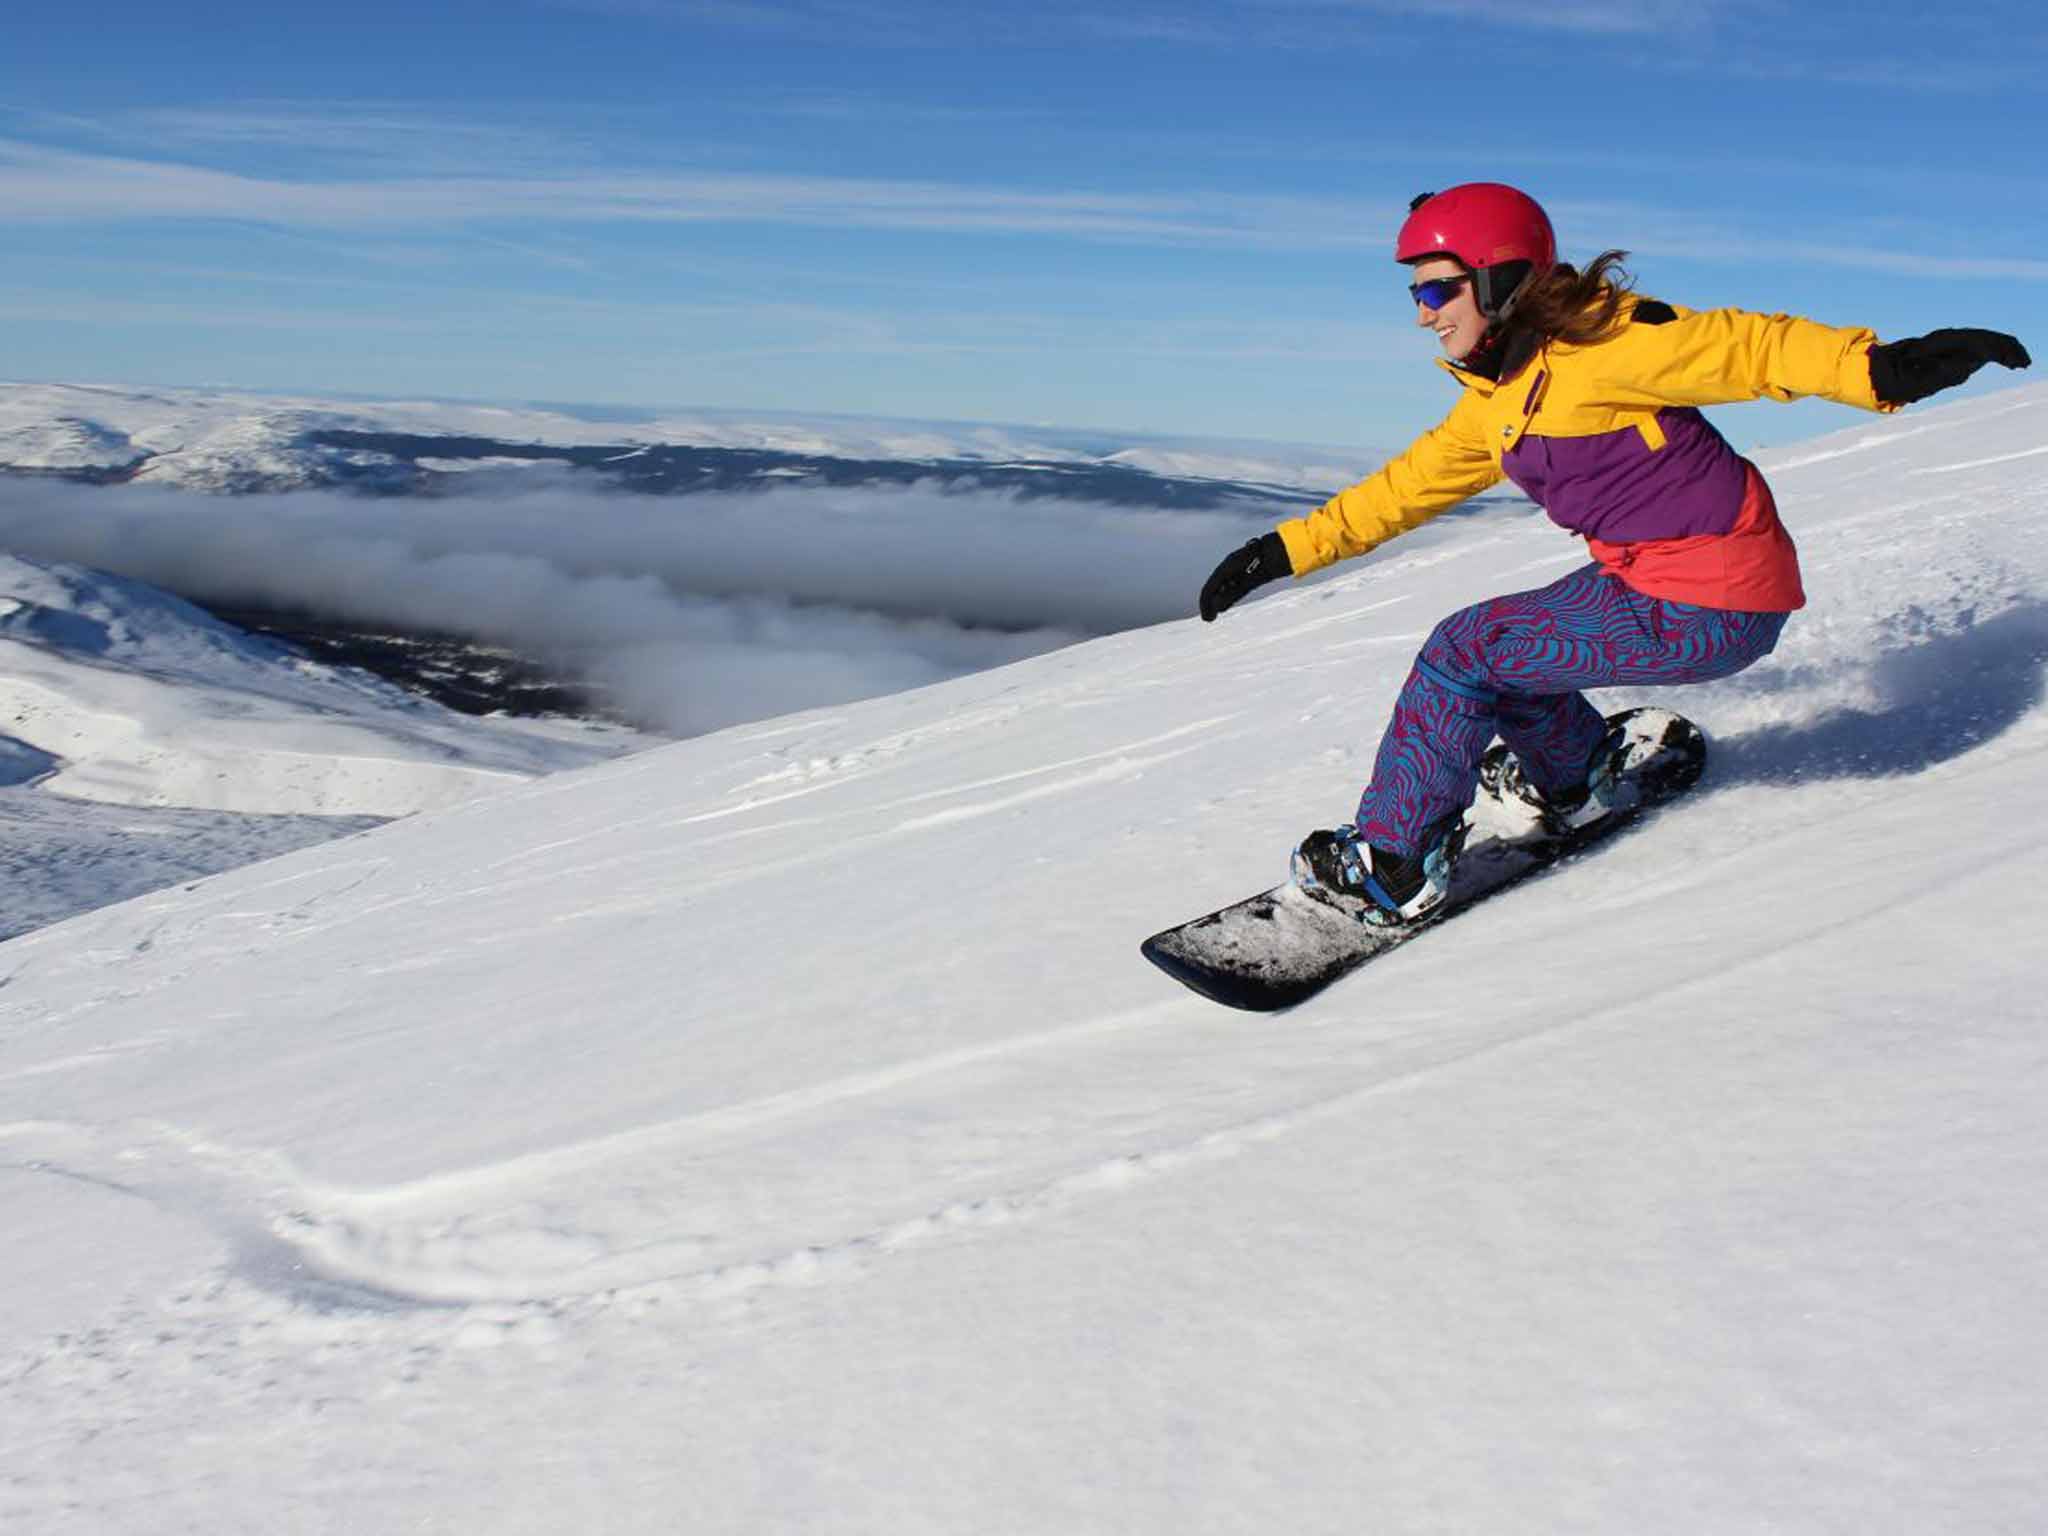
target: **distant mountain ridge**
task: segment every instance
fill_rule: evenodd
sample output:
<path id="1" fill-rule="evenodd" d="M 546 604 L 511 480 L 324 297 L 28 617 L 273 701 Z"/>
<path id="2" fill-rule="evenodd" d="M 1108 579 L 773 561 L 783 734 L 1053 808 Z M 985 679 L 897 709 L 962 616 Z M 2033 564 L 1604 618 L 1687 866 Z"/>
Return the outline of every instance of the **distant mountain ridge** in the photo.
<path id="1" fill-rule="evenodd" d="M 626 424 L 546 411 L 409 402 L 357 404 L 180 391 L 125 391 L 95 386 L 0 384 L 0 471 L 97 483 L 144 483 L 226 494 L 259 494 L 330 487 L 381 495 L 433 494 L 461 475 L 545 465 L 594 474 L 633 491 L 658 494 L 728 491 L 787 482 L 840 486 L 931 482 L 1161 509 L 1215 509 L 1257 501 L 1324 496 L 1356 476 L 1373 456 L 1278 444 L 1202 445 L 1165 439 L 965 425 L 830 419 L 752 420 L 711 413 Z"/>
<path id="2" fill-rule="evenodd" d="M 1005 490 L 1023 497 L 1053 496 L 1127 506 L 1206 510 L 1285 497 L 1287 487 L 1162 474 L 1123 463 L 1105 461 L 1033 460 L 993 463 L 970 458 L 877 459 L 759 449 L 628 443 L 579 447 L 510 443 L 494 439 L 318 429 L 304 435 L 304 444 L 320 452 L 327 484 L 430 494 L 450 476 L 526 465 L 557 464 L 603 476 L 625 489 L 650 494 L 695 494 L 741 490 L 783 480 L 834 486 L 908 485 L 937 480 L 967 488 Z"/>

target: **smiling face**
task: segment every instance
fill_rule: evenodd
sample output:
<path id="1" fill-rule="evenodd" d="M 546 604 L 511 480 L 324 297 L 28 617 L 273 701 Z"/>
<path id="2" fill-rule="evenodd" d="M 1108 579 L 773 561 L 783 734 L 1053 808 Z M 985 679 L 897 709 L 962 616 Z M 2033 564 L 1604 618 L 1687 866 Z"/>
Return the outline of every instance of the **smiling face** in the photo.
<path id="1" fill-rule="evenodd" d="M 1479 309 L 1474 289 L 1465 268 L 1456 260 L 1448 257 L 1430 257 L 1412 264 L 1412 281 L 1418 284 L 1434 279 L 1468 278 L 1454 295 L 1436 309 L 1420 303 L 1417 307 L 1417 324 L 1436 332 L 1447 355 L 1454 361 L 1463 359 L 1475 349 L 1486 332 L 1489 322 Z"/>

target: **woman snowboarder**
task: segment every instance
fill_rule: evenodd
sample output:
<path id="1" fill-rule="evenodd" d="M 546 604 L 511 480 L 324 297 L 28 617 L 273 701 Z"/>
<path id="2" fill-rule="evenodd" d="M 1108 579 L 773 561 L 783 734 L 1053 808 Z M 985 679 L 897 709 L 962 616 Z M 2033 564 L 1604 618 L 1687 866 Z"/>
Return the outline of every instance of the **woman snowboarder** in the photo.
<path id="1" fill-rule="evenodd" d="M 1604 252 L 1583 273 L 1558 261 L 1551 221 L 1533 198 L 1505 184 L 1471 183 L 1413 200 L 1394 257 L 1411 268 L 1418 325 L 1434 330 L 1464 391 L 1444 421 L 1370 478 L 1225 557 L 1202 590 L 1199 611 L 1208 622 L 1261 584 L 1361 554 L 1507 478 L 1589 545 L 1594 562 L 1541 589 L 1493 599 L 1450 615 L 1428 637 L 1400 694 L 1353 824 L 1311 834 L 1294 855 L 1297 880 L 1348 899 L 1368 923 L 1413 923 L 1445 900 L 1458 827 L 1495 734 L 1511 753 L 1503 784 L 1555 835 L 1599 818 L 1617 803 L 1618 748 L 1583 688 L 1697 682 L 1734 675 L 1770 652 L 1803 595 L 1796 555 L 1763 477 L 1698 411 L 1704 404 L 1813 395 L 1885 413 L 1965 381 L 1986 362 L 2026 368 L 2031 358 L 2012 335 L 1958 328 L 1882 345 L 1873 332 L 1735 310 L 1692 311 L 1630 293 L 1617 250 Z"/>

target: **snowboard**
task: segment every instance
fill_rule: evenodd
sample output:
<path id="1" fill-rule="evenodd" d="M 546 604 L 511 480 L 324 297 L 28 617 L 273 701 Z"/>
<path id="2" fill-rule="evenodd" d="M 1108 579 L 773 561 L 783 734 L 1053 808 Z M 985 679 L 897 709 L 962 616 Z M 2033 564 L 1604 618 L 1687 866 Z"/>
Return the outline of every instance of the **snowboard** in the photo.
<path id="1" fill-rule="evenodd" d="M 1481 767 L 1481 790 L 1462 822 L 1463 850 L 1453 863 L 1450 895 L 1430 916 L 1410 924 L 1383 927 L 1366 924 L 1350 907 L 1289 882 L 1150 936 L 1140 947 L 1146 959 L 1189 989 L 1220 1004 L 1253 1011 L 1278 1011 L 1306 1001 L 1340 978 L 1545 869 L 1601 843 L 1646 813 L 1693 787 L 1705 769 L 1706 739 L 1696 725 L 1668 710 L 1640 707 L 1608 717 L 1608 724 L 1624 732 L 1621 777 L 1635 796 L 1601 819 L 1557 837 L 1542 832 L 1533 813 L 1500 791 L 1505 748 L 1496 744 Z"/>

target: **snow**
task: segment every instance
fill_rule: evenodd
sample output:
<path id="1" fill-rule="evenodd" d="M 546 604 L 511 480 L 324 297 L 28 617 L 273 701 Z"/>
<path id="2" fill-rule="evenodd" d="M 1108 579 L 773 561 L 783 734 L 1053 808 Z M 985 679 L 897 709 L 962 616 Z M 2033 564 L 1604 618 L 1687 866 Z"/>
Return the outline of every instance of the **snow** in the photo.
<path id="1" fill-rule="evenodd" d="M 419 468 L 443 474 L 458 474 L 486 470 L 527 470 L 539 468 L 556 468 L 568 461 L 537 457 L 527 458 L 504 455 L 488 455 L 469 459 L 450 459 L 422 456 L 413 461 Z M 634 455 L 620 455 L 623 459 Z"/>
<path id="2" fill-rule="evenodd" d="M 1270 883 L 1299 834 L 1347 815 L 1414 647 L 1451 606 L 1563 574 L 1580 547 L 1512 504 L 1433 525 L 1375 556 L 1228 613 L 1132 631 L 913 692 L 739 728 L 523 784 L 67 921 L 0 945 L 0 1191 L 11 1251 L 0 1282 L 0 1519 L 33 1531 L 495 1530 L 945 1532 L 2016 1531 L 2048 1517 L 2048 1232 L 2040 905 L 2048 832 L 2035 807 L 2047 764 L 2048 388 L 1928 409 L 1762 458 L 1803 554 L 1812 602 L 1770 661 L 1730 681 L 1659 696 L 1706 725 L 1717 751 L 1702 792 L 1637 833 L 1411 945 L 1291 1014 L 1254 1020 L 1187 995 L 1136 956 L 1144 934 Z"/>
<path id="3" fill-rule="evenodd" d="M 1295 455 L 1276 455 L 1271 452 L 1230 454 L 1170 448 L 1132 448 L 1111 455 L 1109 461 L 1163 476 L 1220 479 L 1326 495 L 1359 478 L 1360 471 L 1351 456 L 1329 451 L 1320 462 Z"/>
<path id="4" fill-rule="evenodd" d="M 364 830 L 381 823 L 373 817 L 263 815 L 169 808 L 143 809 L 70 800 L 53 794 L 0 788 L 0 939 L 10 938 L 79 913 Z M 10 744 L 0 739 L 0 781 Z"/>

